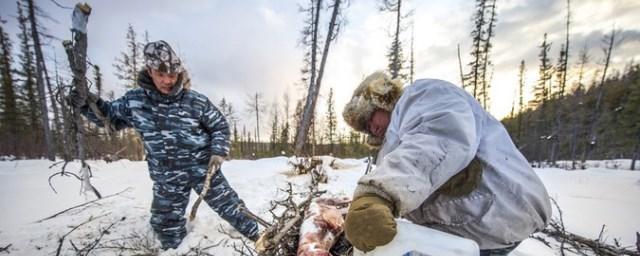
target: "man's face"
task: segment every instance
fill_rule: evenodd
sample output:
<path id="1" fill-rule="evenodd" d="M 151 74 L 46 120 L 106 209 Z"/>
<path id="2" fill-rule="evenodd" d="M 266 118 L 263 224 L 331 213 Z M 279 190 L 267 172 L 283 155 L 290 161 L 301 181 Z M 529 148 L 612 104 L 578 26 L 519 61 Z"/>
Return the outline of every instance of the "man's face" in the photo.
<path id="1" fill-rule="evenodd" d="M 176 73 L 167 73 L 154 69 L 149 69 L 149 73 L 155 86 L 156 86 L 157 90 L 164 94 L 169 94 L 176 83 L 178 79 L 178 74 Z"/>
<path id="2" fill-rule="evenodd" d="M 390 113 L 386 111 L 382 110 L 375 110 L 367 124 L 367 130 L 372 134 L 377 137 L 383 138 L 388 126 L 390 122 Z"/>

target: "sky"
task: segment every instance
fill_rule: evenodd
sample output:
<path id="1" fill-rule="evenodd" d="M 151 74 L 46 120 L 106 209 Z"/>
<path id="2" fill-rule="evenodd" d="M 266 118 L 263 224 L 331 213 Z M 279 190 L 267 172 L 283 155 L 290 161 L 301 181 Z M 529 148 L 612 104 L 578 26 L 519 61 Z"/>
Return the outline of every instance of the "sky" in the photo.
<path id="1" fill-rule="evenodd" d="M 299 43 L 305 15 L 298 10 L 309 1 L 246 0 L 242 1 L 219 1 L 191 0 L 187 1 L 151 0 L 130 1 L 120 0 L 105 1 L 91 0 L 87 1 L 93 8 L 88 27 L 89 46 L 88 53 L 91 62 L 100 66 L 104 76 L 105 89 L 114 91 L 116 97 L 123 95 L 126 88 L 115 78 L 113 65 L 117 56 L 126 49 L 125 36 L 129 23 L 141 35 L 147 30 L 151 41 L 162 39 L 170 43 L 182 58 L 191 74 L 194 89 L 206 95 L 216 104 L 224 97 L 231 102 L 238 112 L 242 125 L 255 126 L 252 116 L 246 111 L 249 94 L 261 93 L 269 107 L 276 101 L 283 113 L 284 93 L 288 91 L 292 99 L 290 113 L 303 92 L 300 72 L 304 50 Z M 556 64 L 560 46 L 564 41 L 567 2 L 558 0 L 497 0 L 497 21 L 491 57 L 493 65 L 490 112 L 498 118 L 506 117 L 510 112 L 515 99 L 520 61 L 526 62 L 526 100 L 531 99 L 530 94 L 537 78 L 538 54 L 544 33 L 548 33 L 548 39 L 552 44 L 550 53 L 552 62 Z M 391 14 L 378 11 L 379 1 L 369 0 L 351 0 L 344 12 L 347 21 L 330 50 L 317 108 L 318 113 L 326 113 L 326 97 L 330 88 L 334 89 L 338 117 L 361 79 L 373 72 L 387 67 L 386 54 L 390 45 L 394 19 Z M 457 45 L 460 45 L 464 72 L 469 71 L 465 64 L 470 62 L 472 19 L 475 1 L 469 0 L 426 1 L 404 0 L 403 12 L 413 11 L 413 15 L 405 19 L 403 37 L 404 55 L 408 57 L 412 27 L 414 36 L 415 78 L 441 78 L 456 84 L 460 84 Z M 603 67 L 602 37 L 614 28 L 619 30 L 621 40 L 614 51 L 612 59 L 612 69 L 622 70 L 629 61 L 640 59 L 640 0 L 581 0 L 571 2 L 570 60 L 573 69 L 577 66 L 579 51 L 586 47 L 590 57 L 590 67 L 592 71 Z M 52 18 L 40 21 L 50 34 L 60 39 L 72 38 L 69 31 L 71 10 L 60 7 L 51 0 L 36 0 L 36 4 Z M 18 51 L 15 1 L 1 0 L 0 15 L 7 23 L 3 25 L 13 39 L 14 51 Z M 51 66 L 54 58 L 65 65 L 60 67 L 62 75 L 70 76 L 60 41 L 53 39 L 44 50 Z M 60 6 L 73 7 L 75 1 L 55 0 Z M 339 118 L 339 130 L 346 131 L 346 124 Z M 325 28 L 328 21 L 329 13 L 325 11 L 323 18 Z M 268 130 L 268 122 L 262 122 L 260 130 Z M 268 113 L 262 120 L 269 120 Z"/>

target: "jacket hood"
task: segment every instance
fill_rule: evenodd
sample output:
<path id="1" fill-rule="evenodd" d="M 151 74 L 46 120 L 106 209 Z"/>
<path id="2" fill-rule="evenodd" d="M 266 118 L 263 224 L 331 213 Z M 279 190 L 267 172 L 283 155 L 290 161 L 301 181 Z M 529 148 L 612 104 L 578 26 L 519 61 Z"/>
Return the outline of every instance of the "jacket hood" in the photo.
<path id="1" fill-rule="evenodd" d="M 138 75 L 138 85 L 145 90 L 150 97 L 154 100 L 161 102 L 168 103 L 175 101 L 186 91 L 190 90 L 191 84 L 190 78 L 187 71 L 183 71 L 179 74 L 178 79 L 176 83 L 169 94 L 164 94 L 158 91 L 147 69 L 148 68 L 143 68 Z"/>
<path id="2" fill-rule="evenodd" d="M 351 99 L 346 105 L 343 111 L 343 117 L 347 124 L 356 130 L 365 133 L 370 134 L 366 127 L 371 116 L 376 109 L 381 109 L 392 113 L 396 103 L 402 94 L 403 90 L 401 81 L 398 79 L 391 79 L 388 75 L 381 71 L 377 71 L 365 78 L 356 89 Z M 373 143 L 367 143 L 372 145 L 379 144 L 383 138 L 369 138 L 368 140 Z"/>

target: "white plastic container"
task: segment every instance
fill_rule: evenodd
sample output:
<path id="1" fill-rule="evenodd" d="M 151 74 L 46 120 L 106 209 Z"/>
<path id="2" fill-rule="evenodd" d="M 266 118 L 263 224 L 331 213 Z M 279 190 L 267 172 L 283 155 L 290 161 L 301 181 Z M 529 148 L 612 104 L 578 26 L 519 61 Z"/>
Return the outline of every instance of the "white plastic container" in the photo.
<path id="1" fill-rule="evenodd" d="M 479 256 L 479 248 L 477 243 L 472 240 L 464 238 L 415 224 L 405 220 L 397 219 L 397 234 L 389 244 L 377 247 L 372 251 L 365 253 L 354 248 L 354 256 L 449 256 Z"/>

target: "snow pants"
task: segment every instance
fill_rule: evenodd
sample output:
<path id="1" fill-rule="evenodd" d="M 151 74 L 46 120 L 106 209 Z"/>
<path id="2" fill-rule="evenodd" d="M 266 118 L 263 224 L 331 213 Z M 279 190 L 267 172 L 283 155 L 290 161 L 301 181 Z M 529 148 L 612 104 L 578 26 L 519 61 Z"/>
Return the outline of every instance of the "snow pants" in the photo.
<path id="1" fill-rule="evenodd" d="M 169 180 L 161 182 L 155 181 L 153 187 L 153 199 L 151 209 L 151 216 L 150 223 L 162 244 L 162 249 L 176 248 L 182 241 L 186 234 L 186 225 L 185 211 L 188 204 L 191 189 L 194 189 L 199 195 L 203 188 L 205 177 L 198 175 L 190 175 L 189 172 L 183 172 Z M 208 191 L 203 200 L 225 220 L 246 237 L 253 240 L 258 239 L 258 229 L 256 221 L 247 217 L 239 211 L 239 206 L 244 206 L 244 202 L 239 198 L 237 194 L 230 186 L 221 171 L 219 169 L 213 177 Z"/>

